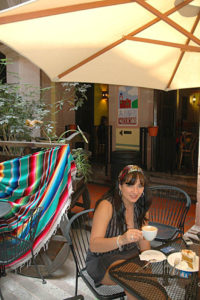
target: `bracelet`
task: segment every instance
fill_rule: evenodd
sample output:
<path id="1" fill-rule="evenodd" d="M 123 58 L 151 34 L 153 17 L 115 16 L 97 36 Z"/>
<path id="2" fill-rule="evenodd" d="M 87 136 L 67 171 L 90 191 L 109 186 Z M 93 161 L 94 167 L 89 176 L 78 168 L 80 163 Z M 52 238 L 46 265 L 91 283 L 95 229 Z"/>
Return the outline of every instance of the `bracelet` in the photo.
<path id="1" fill-rule="evenodd" d="M 120 244 L 119 241 L 119 237 L 120 239 L 121 235 L 118 235 L 117 238 L 117 245 L 119 249 L 119 251 L 122 251 L 122 247 L 123 248 Z"/>

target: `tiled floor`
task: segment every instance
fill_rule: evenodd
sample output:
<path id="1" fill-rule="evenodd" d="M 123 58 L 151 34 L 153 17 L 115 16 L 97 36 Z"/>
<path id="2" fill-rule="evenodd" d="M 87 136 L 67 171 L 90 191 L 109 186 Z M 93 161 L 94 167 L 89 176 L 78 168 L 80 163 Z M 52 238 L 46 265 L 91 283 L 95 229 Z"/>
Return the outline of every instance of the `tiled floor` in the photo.
<path id="1" fill-rule="evenodd" d="M 72 259 L 71 254 L 65 262 L 61 268 L 54 273 L 51 277 L 47 279 L 47 284 L 43 285 L 41 279 L 23 276 L 9 272 L 6 277 L 2 277 L 0 280 L 0 284 L 2 292 L 4 296 L 4 300 L 61 300 L 70 297 L 74 295 L 75 273 L 75 266 Z M 88 186 L 90 194 L 91 200 L 91 207 L 94 207 L 96 200 L 100 198 L 109 188 L 108 186 L 94 184 L 90 183 Z M 79 279 L 79 293 L 83 295 L 86 300 L 95 300 L 95 298 L 88 289 L 84 283 Z M 189 228 L 194 224 L 195 220 L 195 204 L 192 205 L 186 219 L 185 230 Z"/>
<path id="2" fill-rule="evenodd" d="M 62 300 L 66 298 L 72 297 L 74 295 L 75 277 L 75 266 L 72 259 L 71 254 L 61 268 L 57 271 L 49 278 L 46 279 L 47 283 L 43 285 L 41 279 L 29 277 L 22 276 L 14 273 L 8 272 L 6 277 L 2 277 L 0 281 L 1 286 L 1 290 L 5 300 Z M 94 297 L 80 278 L 79 283 L 79 294 L 82 294 L 86 300 L 94 300 Z"/>

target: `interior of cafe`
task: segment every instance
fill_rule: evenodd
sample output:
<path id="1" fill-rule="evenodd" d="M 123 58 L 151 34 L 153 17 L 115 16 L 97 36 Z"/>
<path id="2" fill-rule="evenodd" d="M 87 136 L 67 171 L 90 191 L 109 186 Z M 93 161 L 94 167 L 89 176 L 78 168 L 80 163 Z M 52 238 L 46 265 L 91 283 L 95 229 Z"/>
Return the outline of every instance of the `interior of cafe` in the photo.
<path id="1" fill-rule="evenodd" d="M 199 127 L 199 107 L 200 103 L 199 94 L 199 89 L 183 89 L 181 90 L 167 92 L 159 91 L 155 91 L 156 98 L 155 111 L 160 132 L 158 134 L 156 144 L 156 154 L 157 156 L 156 169 L 160 171 L 167 171 L 185 174 L 195 174 L 197 171 L 198 145 Z M 167 151 L 168 155 L 165 155 Z"/>
<path id="2" fill-rule="evenodd" d="M 115 126 L 111 116 L 114 112 L 112 101 L 109 97 L 109 91 L 107 91 L 107 98 L 99 100 L 99 91 L 103 87 L 93 84 L 88 94 L 88 101 L 76 113 L 76 123 L 81 124 L 81 128 L 89 133 L 91 140 L 90 148 L 92 151 L 94 161 L 102 162 L 103 157 L 105 162 L 106 151 L 112 154 L 113 150 L 132 150 L 139 151 L 142 158 L 141 163 L 144 168 L 151 169 L 155 171 L 180 174 L 195 175 L 197 171 L 198 147 L 199 125 L 200 89 L 187 89 L 171 91 L 167 92 L 159 90 L 152 90 L 153 108 L 149 113 L 153 115 L 153 121 L 158 127 L 158 131 L 157 136 L 149 137 L 147 122 L 139 128 L 132 126 Z M 101 122 L 102 115 L 108 118 L 106 144 L 98 148 L 98 142 L 97 129 Z M 130 148 L 130 139 L 132 139 L 131 130 L 137 135 L 137 142 L 131 143 L 135 145 Z M 126 132 L 128 141 L 126 145 L 122 143 L 122 132 Z M 149 104 L 144 100 L 146 108 L 139 113 L 145 115 Z M 114 147 L 110 140 L 114 138 L 116 129 L 116 138 Z M 142 100 L 139 99 L 139 105 L 143 108 Z M 141 91 L 138 92 L 139 97 L 143 98 Z M 103 91 L 107 90 L 104 84 Z M 149 157 L 150 151 L 154 152 Z M 118 135 L 121 140 L 118 141 Z M 148 159 L 151 162 L 148 164 Z"/>

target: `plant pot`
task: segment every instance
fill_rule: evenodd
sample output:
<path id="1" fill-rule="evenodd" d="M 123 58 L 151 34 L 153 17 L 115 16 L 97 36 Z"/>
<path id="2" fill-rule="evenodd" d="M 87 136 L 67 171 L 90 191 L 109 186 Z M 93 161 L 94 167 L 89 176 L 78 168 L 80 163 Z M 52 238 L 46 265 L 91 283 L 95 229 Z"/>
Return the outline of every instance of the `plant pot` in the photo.
<path id="1" fill-rule="evenodd" d="M 70 124 L 69 126 L 69 130 L 76 130 L 77 129 L 77 125 L 75 124 Z"/>
<path id="2" fill-rule="evenodd" d="M 149 129 L 148 130 L 149 136 L 157 136 L 158 132 L 158 126 L 151 126 L 147 128 Z"/>
<path id="3" fill-rule="evenodd" d="M 77 177 L 77 175 L 73 178 L 72 183 L 74 192 L 75 191 L 79 189 L 84 183 L 84 177 L 83 176 L 81 177 Z"/>

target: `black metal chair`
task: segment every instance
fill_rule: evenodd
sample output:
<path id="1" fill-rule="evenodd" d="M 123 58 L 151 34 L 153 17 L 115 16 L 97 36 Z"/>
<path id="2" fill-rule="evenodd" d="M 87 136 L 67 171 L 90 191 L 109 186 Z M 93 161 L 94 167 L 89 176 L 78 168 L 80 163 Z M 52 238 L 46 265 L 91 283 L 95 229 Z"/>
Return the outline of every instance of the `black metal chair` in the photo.
<path id="1" fill-rule="evenodd" d="M 195 151 L 197 150 L 198 136 L 190 132 L 182 132 L 182 134 L 180 138 L 179 152 L 178 163 L 178 169 L 182 169 L 181 168 L 183 162 L 183 158 L 189 157 L 189 163 L 191 163 L 193 172 L 195 168 Z"/>
<path id="2" fill-rule="evenodd" d="M 88 209 L 74 215 L 69 221 L 66 228 L 66 233 L 65 233 L 67 241 L 71 249 L 73 257 L 75 262 L 76 268 L 75 291 L 75 296 L 77 296 L 78 286 L 78 278 L 81 277 L 90 290 L 95 296 L 98 300 L 109 299 L 118 299 L 116 298 L 124 299 L 125 294 L 122 288 L 116 285 L 111 286 L 103 285 L 96 287 L 93 280 L 86 271 L 86 267 L 85 263 L 87 252 L 89 245 L 90 234 L 91 230 L 93 213 L 94 209 Z"/>
<path id="3" fill-rule="evenodd" d="M 21 257 L 21 256 L 31 250 L 32 259 L 35 266 L 37 272 L 42 280 L 43 283 L 46 283 L 45 279 L 42 276 L 36 263 L 33 251 L 33 245 L 38 224 L 43 208 L 39 207 L 31 210 L 30 217 L 19 226 L 17 226 L 15 230 L 11 230 L 8 225 L 6 232 L 0 233 L 0 276 L 6 276 L 6 266 L 10 264 L 14 261 Z M 0 292 L 0 298 L 3 300 L 3 297 Z"/>
<path id="4" fill-rule="evenodd" d="M 149 224 L 158 227 L 158 232 L 157 236 L 155 240 L 160 242 L 164 242 L 168 240 L 176 238 L 179 234 L 182 235 L 184 234 L 184 225 L 187 214 L 191 205 L 191 200 L 189 196 L 185 191 L 178 187 L 161 185 L 159 186 L 152 186 L 148 188 L 148 195 L 152 200 L 152 204 L 149 210 Z"/>

